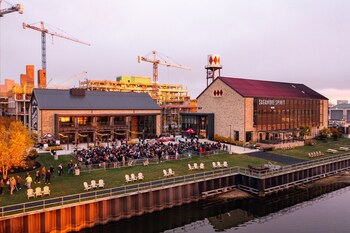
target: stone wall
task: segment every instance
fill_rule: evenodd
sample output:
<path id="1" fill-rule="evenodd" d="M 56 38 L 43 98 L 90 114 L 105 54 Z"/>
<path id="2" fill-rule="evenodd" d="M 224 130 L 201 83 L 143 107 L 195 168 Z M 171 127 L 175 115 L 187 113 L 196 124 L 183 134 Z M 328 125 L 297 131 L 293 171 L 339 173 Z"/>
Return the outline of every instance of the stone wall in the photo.
<path id="1" fill-rule="evenodd" d="M 235 137 L 234 136 L 234 131 L 239 131 L 239 139 L 243 141 L 245 136 L 244 131 L 245 123 L 244 125 L 245 111 L 245 102 L 244 98 L 227 85 L 220 80 L 216 80 L 205 90 L 197 100 L 198 112 L 209 113 L 215 113 L 215 121 L 214 125 L 215 131 L 214 133 L 221 136 L 230 137 L 230 124 L 231 126 L 231 138 Z M 214 96 L 214 91 L 222 91 L 222 95 Z"/>

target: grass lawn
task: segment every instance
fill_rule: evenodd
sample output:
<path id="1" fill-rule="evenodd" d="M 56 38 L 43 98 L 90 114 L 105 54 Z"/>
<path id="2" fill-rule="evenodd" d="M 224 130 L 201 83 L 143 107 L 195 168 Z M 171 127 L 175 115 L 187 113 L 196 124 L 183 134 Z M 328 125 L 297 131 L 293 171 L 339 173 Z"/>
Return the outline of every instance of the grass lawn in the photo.
<path id="1" fill-rule="evenodd" d="M 343 154 L 349 152 L 341 151 L 338 149 L 341 147 L 346 147 L 350 148 L 350 139 L 346 138 L 339 138 L 338 140 L 328 139 L 328 140 L 324 142 L 324 141 L 317 140 L 316 145 L 310 146 L 312 145 L 306 145 L 302 147 L 297 147 L 291 150 L 276 150 L 271 152 L 274 153 L 302 159 L 309 160 L 313 160 L 322 158 L 326 157 L 330 157 L 336 155 Z M 317 157 L 309 158 L 308 153 L 310 152 L 314 152 L 316 151 L 320 151 L 325 155 Z M 338 150 L 338 152 L 334 154 L 328 153 L 327 154 L 327 149 L 333 149 Z"/>
<path id="2" fill-rule="evenodd" d="M 227 160 L 229 167 L 246 167 L 249 165 L 256 166 L 260 166 L 267 163 L 268 161 L 244 155 L 239 155 L 235 154 L 231 155 L 227 153 L 198 157 L 200 156 L 193 156 L 189 159 L 165 161 L 158 164 L 151 164 L 147 167 L 142 166 L 124 167 L 115 169 L 99 170 L 94 170 L 90 172 L 81 172 L 79 176 L 76 176 L 72 174 L 67 174 L 67 165 L 68 161 L 73 160 L 75 163 L 75 158 L 70 155 L 63 155 L 59 156 L 59 160 L 54 160 L 52 156 L 48 153 L 46 154 L 40 154 L 37 160 L 43 166 L 47 168 L 53 165 L 55 169 L 55 177 L 51 179 L 51 184 L 49 185 L 51 192 L 51 196 L 39 197 L 35 199 L 26 199 L 26 192 L 27 189 L 22 181 L 22 189 L 18 191 L 14 191 L 14 195 L 10 195 L 7 185 L 5 185 L 5 194 L 0 197 L 0 206 L 3 206 L 47 198 L 62 196 L 84 192 L 83 183 L 86 180 L 89 184 L 92 179 L 96 179 L 97 183 L 99 179 L 103 179 L 106 185 L 105 188 L 109 188 L 129 185 L 125 183 L 125 174 L 128 174 L 142 172 L 144 175 L 144 181 L 147 181 L 163 179 L 163 169 L 172 168 L 176 176 L 180 176 L 199 172 L 203 172 L 203 170 L 195 170 L 189 171 L 187 164 L 199 163 L 203 162 L 205 166 L 204 171 L 208 171 L 213 170 L 211 163 L 219 161 L 222 162 Z M 60 162 L 64 168 L 64 172 L 62 176 L 57 176 L 57 168 Z M 46 185 L 42 182 L 39 184 L 32 183 L 32 188 L 40 187 L 42 188 Z M 23 181 L 26 174 L 26 172 L 18 174 L 22 177 Z M 30 172 L 34 182 L 35 175 L 35 171 Z"/>

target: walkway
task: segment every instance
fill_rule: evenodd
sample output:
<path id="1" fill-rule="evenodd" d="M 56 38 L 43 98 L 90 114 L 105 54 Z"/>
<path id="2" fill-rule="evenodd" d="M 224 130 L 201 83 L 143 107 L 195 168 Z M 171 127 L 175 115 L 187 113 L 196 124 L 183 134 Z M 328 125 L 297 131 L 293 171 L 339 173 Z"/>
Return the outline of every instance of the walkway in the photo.
<path id="1" fill-rule="evenodd" d="M 232 153 L 239 154 L 245 154 L 260 151 L 256 149 L 252 149 L 239 146 L 232 145 L 224 143 L 222 143 L 222 144 L 227 146 L 228 150 L 228 151 L 231 155 Z M 199 139 L 199 142 L 206 142 L 213 143 L 217 143 L 216 141 L 212 141 L 207 139 Z"/>
<path id="2" fill-rule="evenodd" d="M 271 161 L 277 162 L 289 165 L 298 163 L 303 162 L 307 161 L 306 160 L 290 157 L 287 156 L 270 153 L 259 151 L 255 151 L 257 152 L 254 152 L 246 154 L 246 155 L 258 158 L 265 159 Z"/>

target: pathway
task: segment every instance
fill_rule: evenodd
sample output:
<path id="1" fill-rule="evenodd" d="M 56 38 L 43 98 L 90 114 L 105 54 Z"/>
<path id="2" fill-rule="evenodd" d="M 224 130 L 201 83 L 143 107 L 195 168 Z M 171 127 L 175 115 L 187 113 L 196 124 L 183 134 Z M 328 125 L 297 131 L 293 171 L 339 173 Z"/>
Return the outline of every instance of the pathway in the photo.
<path id="1" fill-rule="evenodd" d="M 306 160 L 290 157 L 287 156 L 270 153 L 259 151 L 255 151 L 257 152 L 254 152 L 246 154 L 246 155 L 258 158 L 265 159 L 271 161 L 277 162 L 289 165 L 298 163 L 305 162 Z"/>

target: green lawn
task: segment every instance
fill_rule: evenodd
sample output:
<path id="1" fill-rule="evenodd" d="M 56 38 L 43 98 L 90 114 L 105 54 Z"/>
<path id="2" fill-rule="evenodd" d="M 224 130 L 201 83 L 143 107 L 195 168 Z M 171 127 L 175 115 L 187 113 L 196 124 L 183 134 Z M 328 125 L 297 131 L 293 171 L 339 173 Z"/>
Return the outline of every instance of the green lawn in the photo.
<path id="1" fill-rule="evenodd" d="M 316 145 L 310 146 L 311 145 L 306 145 L 302 147 L 297 147 L 291 150 L 276 150 L 271 152 L 274 153 L 288 156 L 307 160 L 312 160 L 319 159 L 325 157 L 329 157 L 340 154 L 347 153 L 349 152 L 340 151 L 338 147 L 346 147 L 350 148 L 350 139 L 346 138 L 340 138 L 337 140 L 329 139 L 326 141 L 317 140 Z M 309 159 L 308 154 L 309 152 L 313 152 L 316 151 L 320 151 L 324 154 L 323 156 L 310 158 Z M 333 154 L 329 153 L 326 153 L 327 149 L 334 149 L 338 150 L 338 153 Z"/>
<path id="2" fill-rule="evenodd" d="M 56 197 L 84 192 L 83 183 L 86 180 L 89 184 L 92 179 L 96 179 L 97 183 L 99 179 L 103 179 L 106 185 L 105 188 L 117 187 L 127 185 L 125 182 L 125 174 L 128 174 L 142 172 L 144 175 L 144 180 L 145 182 L 153 180 L 163 179 L 163 169 L 173 168 L 177 176 L 181 176 L 198 172 L 203 172 L 203 170 L 195 170 L 189 171 L 187 164 L 190 163 L 190 164 L 203 162 L 205 166 L 205 171 L 209 171 L 213 170 L 211 163 L 219 161 L 222 162 L 227 160 L 229 167 L 246 167 L 249 165 L 256 166 L 260 166 L 267 163 L 266 160 L 255 158 L 249 156 L 236 154 L 230 155 L 226 153 L 200 157 L 198 156 L 193 156 L 189 159 L 166 161 L 159 164 L 151 164 L 147 167 L 142 166 L 124 167 L 115 169 L 99 170 L 94 170 L 90 172 L 81 172 L 79 177 L 72 174 L 67 174 L 67 164 L 69 160 L 75 161 L 74 157 L 69 155 L 59 156 L 59 160 L 54 160 L 52 155 L 48 154 L 41 154 L 37 159 L 37 161 L 47 168 L 51 165 L 53 165 L 55 169 L 55 177 L 51 179 L 51 183 L 49 186 L 51 190 L 51 196 L 39 197 L 36 199 L 26 199 L 26 192 L 27 188 L 22 183 L 22 190 L 13 192 L 15 193 L 11 197 L 7 185 L 5 188 L 5 194 L 0 197 L 0 206 L 2 206 L 43 199 L 44 198 Z M 65 170 L 63 174 L 60 178 L 57 174 L 57 167 L 61 162 Z M 41 184 L 36 184 L 32 183 L 32 188 L 41 187 L 43 188 L 45 185 L 42 181 Z M 30 172 L 30 173 L 34 181 L 35 171 Z M 26 173 L 20 173 L 19 175 L 24 179 Z"/>

